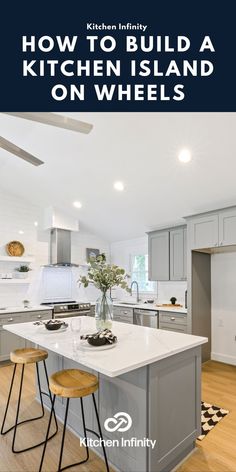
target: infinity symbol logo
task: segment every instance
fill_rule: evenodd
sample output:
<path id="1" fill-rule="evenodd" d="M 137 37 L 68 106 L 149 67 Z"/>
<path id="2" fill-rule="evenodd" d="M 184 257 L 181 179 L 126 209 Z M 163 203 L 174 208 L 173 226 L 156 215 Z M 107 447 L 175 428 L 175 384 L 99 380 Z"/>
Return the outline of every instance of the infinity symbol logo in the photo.
<path id="1" fill-rule="evenodd" d="M 123 432 L 127 431 L 131 428 L 132 424 L 132 419 L 130 415 L 124 412 L 117 412 L 113 417 L 105 419 L 104 426 L 107 431 L 112 432 L 116 431 Z"/>

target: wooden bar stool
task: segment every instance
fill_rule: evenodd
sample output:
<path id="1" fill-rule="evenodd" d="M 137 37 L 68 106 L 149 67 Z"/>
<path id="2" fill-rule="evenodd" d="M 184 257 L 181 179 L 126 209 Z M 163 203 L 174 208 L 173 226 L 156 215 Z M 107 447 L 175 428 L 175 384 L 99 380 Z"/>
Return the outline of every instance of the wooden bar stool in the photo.
<path id="1" fill-rule="evenodd" d="M 44 444 L 44 441 L 26 448 L 18 450 L 15 449 L 15 445 L 17 429 L 18 426 L 28 422 L 35 421 L 42 418 L 44 415 L 44 407 L 43 402 L 42 395 L 45 395 L 49 397 L 52 405 L 52 401 L 52 396 L 49 387 L 49 382 L 47 370 L 45 360 L 47 359 L 48 355 L 47 351 L 41 349 L 31 348 L 24 348 L 22 349 L 18 349 L 10 353 L 10 359 L 14 364 L 13 373 L 4 416 L 1 428 L 1 435 L 5 435 L 12 430 L 14 430 L 13 434 L 12 447 L 12 452 L 19 453 L 27 451 L 35 448 Z M 41 415 L 36 417 L 24 420 L 18 422 L 20 409 L 21 398 L 23 383 L 25 368 L 25 364 L 35 364 L 36 366 L 37 377 L 42 413 Z M 6 430 L 4 432 L 4 428 L 6 420 L 11 397 L 13 387 L 14 383 L 17 365 L 22 365 L 19 391 L 17 405 L 16 413 L 15 424 Z M 45 375 L 48 389 L 48 393 L 43 391 L 42 392 L 39 372 L 38 363 L 42 361 L 43 362 Z M 58 426 L 56 417 L 55 412 L 53 406 L 52 406 L 54 418 L 55 420 L 56 430 L 48 439 L 48 440 L 55 436 L 58 430 Z"/>
<path id="2" fill-rule="evenodd" d="M 64 470 L 87 462 L 89 458 L 89 450 L 87 444 L 87 433 L 88 431 L 96 435 L 100 439 L 102 440 L 102 446 L 107 472 L 109 472 L 109 467 L 104 444 L 95 397 L 94 393 L 98 388 L 98 380 L 96 376 L 87 372 L 77 369 L 69 369 L 56 372 L 49 378 L 49 388 L 53 394 L 52 407 L 45 441 L 39 471 L 41 472 L 43 464 L 50 429 L 52 418 L 54 405 L 56 396 L 62 397 L 67 399 L 66 404 L 65 414 L 62 437 L 58 469 L 58 472 L 60 472 Z M 80 398 L 81 411 L 84 434 L 86 441 L 86 458 L 82 461 L 61 467 L 62 461 L 66 429 L 69 406 L 69 402 L 71 398 Z M 86 427 L 83 402 L 83 397 L 87 396 L 92 394 L 92 397 L 95 413 L 98 426 L 99 434 L 92 430 Z"/>

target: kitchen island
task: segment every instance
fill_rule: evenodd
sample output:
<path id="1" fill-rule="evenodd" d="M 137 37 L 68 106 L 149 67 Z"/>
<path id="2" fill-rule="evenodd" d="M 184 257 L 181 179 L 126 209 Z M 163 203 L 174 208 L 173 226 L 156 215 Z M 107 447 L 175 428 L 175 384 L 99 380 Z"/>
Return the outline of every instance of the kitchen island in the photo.
<path id="1" fill-rule="evenodd" d="M 118 336 L 118 342 L 115 347 L 106 351 L 90 351 L 79 349 L 74 353 L 72 335 L 70 328 L 63 332 L 49 333 L 44 327 L 26 323 L 8 326 L 3 328 L 48 350 L 49 357 L 47 362 L 49 373 L 62 369 L 79 368 L 98 374 L 99 380 L 99 389 L 97 397 L 101 424 L 121 411 L 131 416 L 132 426 L 124 432 L 108 427 L 114 423 L 107 421 L 108 429 L 103 428 L 104 438 L 107 442 L 107 452 L 110 463 L 118 470 L 124 472 L 168 472 L 194 449 L 196 437 L 200 434 L 201 402 L 201 345 L 207 342 L 206 338 L 114 322 L 112 331 Z M 82 436 L 79 400 L 73 400 L 69 418 L 69 426 L 77 435 Z M 91 406 L 91 398 L 87 397 L 85 401 L 87 427 L 96 430 L 96 423 Z M 95 332 L 95 320 L 91 317 L 82 317 L 82 334 Z M 61 399 L 57 399 L 56 409 L 59 419 L 64 416 L 65 402 Z M 97 448 L 98 454 L 102 452 Z"/>

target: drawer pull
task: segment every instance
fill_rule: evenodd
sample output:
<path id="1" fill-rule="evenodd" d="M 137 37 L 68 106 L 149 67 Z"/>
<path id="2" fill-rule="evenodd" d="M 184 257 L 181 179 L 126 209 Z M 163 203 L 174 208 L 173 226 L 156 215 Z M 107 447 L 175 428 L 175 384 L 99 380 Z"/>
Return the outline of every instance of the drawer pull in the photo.
<path id="1" fill-rule="evenodd" d="M 6 321 L 11 322 L 13 321 L 13 318 L 10 318 Z"/>
<path id="2" fill-rule="evenodd" d="M 37 318 L 40 319 L 42 318 L 42 315 L 38 315 Z"/>
<path id="3" fill-rule="evenodd" d="M 175 317 L 171 317 L 171 321 L 175 321 Z"/>
<path id="4" fill-rule="evenodd" d="M 126 311 L 122 312 L 126 315 L 129 313 Z"/>

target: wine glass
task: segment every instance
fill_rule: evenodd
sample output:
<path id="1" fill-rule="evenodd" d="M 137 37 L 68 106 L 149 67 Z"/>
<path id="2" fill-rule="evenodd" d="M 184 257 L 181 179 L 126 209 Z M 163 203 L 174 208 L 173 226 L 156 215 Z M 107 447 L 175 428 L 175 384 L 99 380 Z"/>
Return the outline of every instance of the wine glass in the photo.
<path id="1" fill-rule="evenodd" d="M 81 330 L 81 318 L 79 317 L 73 317 L 71 320 L 71 321 L 70 325 L 73 337 L 73 352 L 76 353 L 78 345 L 79 339 L 79 334 Z"/>

